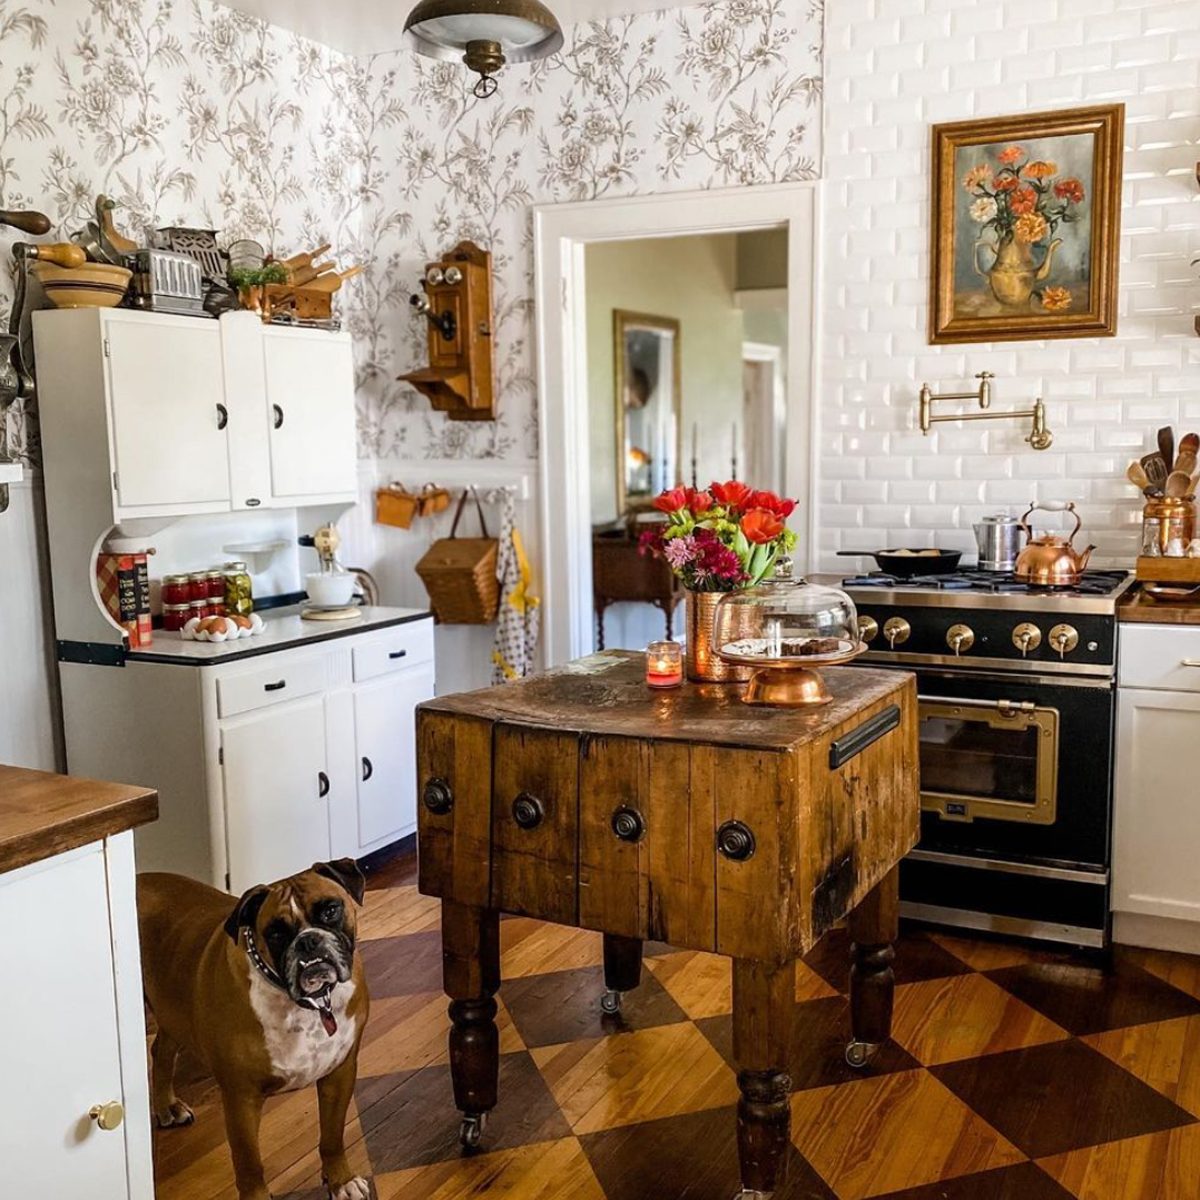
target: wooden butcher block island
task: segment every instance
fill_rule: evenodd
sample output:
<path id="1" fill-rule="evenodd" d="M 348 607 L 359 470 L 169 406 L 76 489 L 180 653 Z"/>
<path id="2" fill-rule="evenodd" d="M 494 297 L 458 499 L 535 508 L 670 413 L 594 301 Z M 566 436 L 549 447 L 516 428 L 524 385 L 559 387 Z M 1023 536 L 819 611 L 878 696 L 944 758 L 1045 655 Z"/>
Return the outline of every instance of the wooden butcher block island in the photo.
<path id="1" fill-rule="evenodd" d="M 802 710 L 746 706 L 737 686 L 688 684 L 665 692 L 646 687 L 643 655 L 608 651 L 519 682 L 425 702 L 418 711 L 420 787 L 419 880 L 421 892 L 441 898 L 445 988 L 451 1000 L 450 1060 L 456 1104 L 464 1114 L 462 1141 L 478 1145 L 485 1114 L 496 1105 L 499 1055 L 495 995 L 500 985 L 499 913 L 515 913 L 604 933 L 605 1008 L 612 1012 L 640 979 L 643 939 L 733 958 L 734 1052 L 739 1069 L 738 1145 L 743 1186 L 749 1194 L 772 1191 L 788 1133 L 788 1051 L 794 1007 L 794 965 L 834 923 L 848 916 L 852 950 L 850 1063 L 861 1066 L 890 1032 L 893 946 L 897 931 L 897 864 L 918 839 L 917 700 L 913 675 L 848 666 L 825 671 L 832 702 Z"/>

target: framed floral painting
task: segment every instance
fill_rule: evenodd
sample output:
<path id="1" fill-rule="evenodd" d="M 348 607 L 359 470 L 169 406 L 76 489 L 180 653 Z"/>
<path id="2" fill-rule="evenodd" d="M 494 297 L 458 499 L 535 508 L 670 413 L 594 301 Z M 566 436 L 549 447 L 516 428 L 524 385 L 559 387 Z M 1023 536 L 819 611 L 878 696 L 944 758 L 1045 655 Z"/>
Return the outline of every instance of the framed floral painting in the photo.
<path id="1" fill-rule="evenodd" d="M 937 125 L 933 129 L 933 196 L 932 271 L 929 342 L 942 343 L 1113 335 L 1116 331 L 1124 105 L 1112 105 Z"/>

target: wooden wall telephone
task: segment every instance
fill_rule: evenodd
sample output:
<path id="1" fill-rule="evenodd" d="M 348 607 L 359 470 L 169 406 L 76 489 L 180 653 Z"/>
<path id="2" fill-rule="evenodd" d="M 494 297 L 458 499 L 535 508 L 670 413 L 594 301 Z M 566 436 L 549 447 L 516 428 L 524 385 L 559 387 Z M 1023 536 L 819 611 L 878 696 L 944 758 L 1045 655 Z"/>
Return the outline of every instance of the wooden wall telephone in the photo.
<path id="1" fill-rule="evenodd" d="M 429 398 L 434 408 L 454 420 L 495 420 L 492 350 L 491 254 L 469 241 L 462 241 L 439 261 L 427 264 L 422 282 L 424 294 L 416 293 L 409 300 L 415 314 L 427 319 L 429 366 L 398 376 Z"/>

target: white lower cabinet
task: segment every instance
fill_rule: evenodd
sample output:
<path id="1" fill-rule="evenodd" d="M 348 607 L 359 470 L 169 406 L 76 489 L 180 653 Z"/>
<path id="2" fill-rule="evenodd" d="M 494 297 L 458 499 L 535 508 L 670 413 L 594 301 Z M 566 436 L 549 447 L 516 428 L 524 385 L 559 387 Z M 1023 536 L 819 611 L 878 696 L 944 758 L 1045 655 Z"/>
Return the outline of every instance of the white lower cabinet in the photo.
<path id="1" fill-rule="evenodd" d="M 323 697 L 317 696 L 275 706 L 222 723 L 221 742 L 230 892 L 240 894 L 255 884 L 273 880 L 330 857 L 330 833 L 327 798 L 330 787 L 325 748 L 325 717 Z"/>
<path id="2" fill-rule="evenodd" d="M 0 1055 L 0 1129 L 5 1147 L 3 1196 L 49 1196 L 59 1200 L 150 1200 L 153 1195 L 143 1019 L 133 884 L 132 835 L 127 833 L 0 875 L 0 923 L 5 931 L 5 954 L 20 978 L 14 978 L 5 1001 L 7 1032 Z"/>
<path id="3" fill-rule="evenodd" d="M 1121 630 L 1113 849 L 1112 905 L 1115 915 L 1114 935 L 1118 941 L 1180 949 L 1200 950 L 1200 872 L 1197 868 L 1197 849 L 1200 845 L 1200 809 L 1193 748 L 1200 745 L 1200 627 L 1126 624 Z"/>

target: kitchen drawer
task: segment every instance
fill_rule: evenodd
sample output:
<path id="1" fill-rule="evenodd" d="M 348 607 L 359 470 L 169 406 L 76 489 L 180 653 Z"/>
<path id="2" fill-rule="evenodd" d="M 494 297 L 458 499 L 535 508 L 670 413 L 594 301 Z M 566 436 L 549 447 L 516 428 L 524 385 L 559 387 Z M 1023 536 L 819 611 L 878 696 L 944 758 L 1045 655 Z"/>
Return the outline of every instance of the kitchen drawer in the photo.
<path id="1" fill-rule="evenodd" d="M 267 664 L 252 670 L 222 676 L 217 679 L 218 712 L 220 717 L 225 718 L 324 691 L 326 684 L 326 669 L 324 659 L 318 656 L 282 657 L 280 661 Z"/>
<path id="2" fill-rule="evenodd" d="M 357 684 L 383 675 L 432 660 L 434 656 L 432 621 L 422 620 L 397 626 L 363 640 L 363 644 L 356 644 L 353 649 L 353 677 Z"/>
<path id="3" fill-rule="evenodd" d="M 1121 626 L 1118 677 L 1120 686 L 1200 693 L 1200 627 L 1125 623 Z"/>

